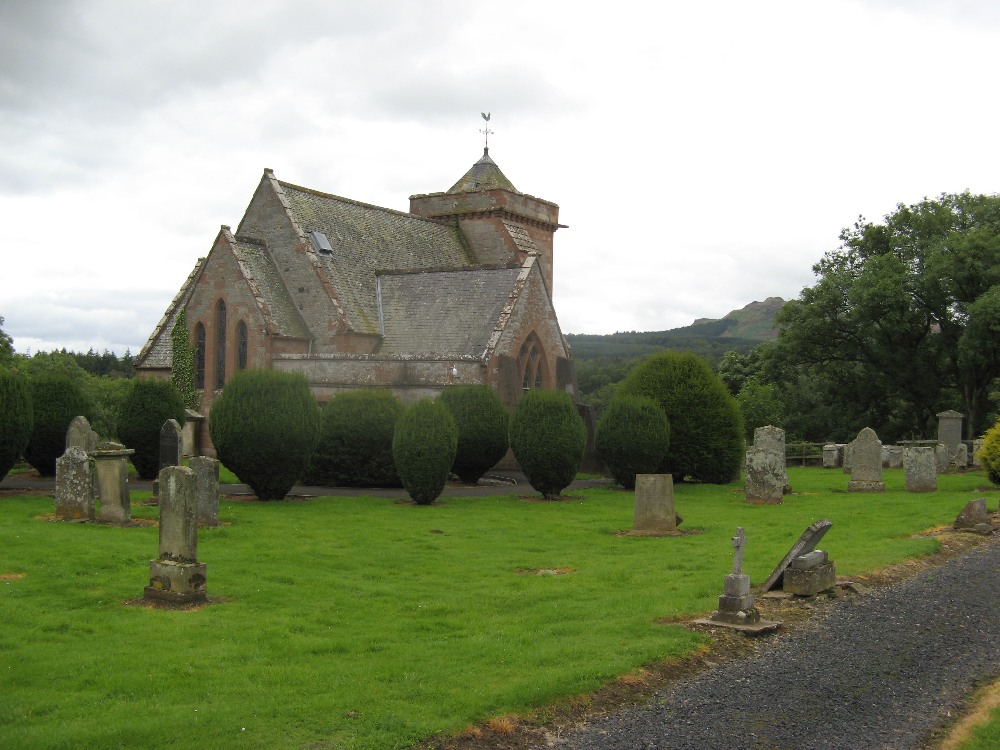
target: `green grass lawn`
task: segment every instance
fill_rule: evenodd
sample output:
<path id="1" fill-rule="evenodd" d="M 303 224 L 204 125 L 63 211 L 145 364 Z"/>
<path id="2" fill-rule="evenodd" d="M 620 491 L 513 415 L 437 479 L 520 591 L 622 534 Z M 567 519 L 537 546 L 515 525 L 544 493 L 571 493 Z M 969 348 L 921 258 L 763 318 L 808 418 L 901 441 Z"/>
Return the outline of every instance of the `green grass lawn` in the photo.
<path id="1" fill-rule="evenodd" d="M 525 710 L 598 687 L 647 663 L 690 652 L 705 637 L 681 626 L 656 624 L 659 618 L 702 615 L 712 610 L 731 565 L 730 539 L 738 525 L 747 529 L 746 570 L 759 583 L 809 524 L 824 517 L 834 523 L 824 542 L 841 575 L 854 575 L 936 550 L 936 542 L 913 533 L 950 522 L 987 481 L 977 474 L 943 476 L 936 494 L 906 494 L 901 471 L 886 471 L 889 492 L 877 495 L 847 494 L 847 476 L 838 470 L 790 469 L 794 494 L 779 506 L 747 506 L 739 486 L 683 485 L 676 488 L 677 505 L 691 536 L 649 539 L 616 536 L 632 526 L 632 494 L 613 490 L 589 490 L 570 500 L 534 503 L 513 496 L 448 500 L 422 508 L 385 499 L 328 497 L 281 503 L 223 502 L 219 515 L 228 526 L 199 533 L 199 559 L 207 564 L 209 595 L 224 600 L 197 611 L 166 611 L 122 604 L 141 597 L 158 544 L 156 527 L 122 528 L 41 520 L 54 504 L 46 497 L 0 498 L 0 748 L 404 748 L 437 733 L 449 733 L 496 715 Z M 133 516 L 154 518 L 157 508 L 133 505 Z M 567 569 L 563 575 L 534 575 L 523 571 Z"/>

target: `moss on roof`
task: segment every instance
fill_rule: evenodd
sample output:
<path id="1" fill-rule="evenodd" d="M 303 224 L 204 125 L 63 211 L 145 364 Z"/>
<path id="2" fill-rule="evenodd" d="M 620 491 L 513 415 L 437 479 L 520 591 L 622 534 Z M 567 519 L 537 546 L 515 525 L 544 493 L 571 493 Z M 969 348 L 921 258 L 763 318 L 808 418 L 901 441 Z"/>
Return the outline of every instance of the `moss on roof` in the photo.
<path id="1" fill-rule="evenodd" d="M 519 192 L 491 158 L 488 153 L 488 148 L 484 148 L 484 155 L 470 168 L 466 174 L 446 192 L 451 193 L 475 192 L 484 190 L 501 189 L 513 192 Z"/>

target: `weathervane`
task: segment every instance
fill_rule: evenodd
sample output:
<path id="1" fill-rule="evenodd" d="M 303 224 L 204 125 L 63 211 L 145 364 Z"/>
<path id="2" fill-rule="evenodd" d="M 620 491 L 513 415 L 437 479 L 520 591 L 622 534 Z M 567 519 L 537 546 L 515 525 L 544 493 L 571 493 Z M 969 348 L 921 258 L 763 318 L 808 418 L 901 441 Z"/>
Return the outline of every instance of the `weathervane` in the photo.
<path id="1" fill-rule="evenodd" d="M 490 120 L 491 113 L 487 112 L 481 112 L 481 116 L 487 124 L 483 129 L 478 132 L 484 133 L 485 139 L 485 151 L 483 152 L 488 152 L 488 135 L 495 131 L 490 130 L 488 124 Z"/>

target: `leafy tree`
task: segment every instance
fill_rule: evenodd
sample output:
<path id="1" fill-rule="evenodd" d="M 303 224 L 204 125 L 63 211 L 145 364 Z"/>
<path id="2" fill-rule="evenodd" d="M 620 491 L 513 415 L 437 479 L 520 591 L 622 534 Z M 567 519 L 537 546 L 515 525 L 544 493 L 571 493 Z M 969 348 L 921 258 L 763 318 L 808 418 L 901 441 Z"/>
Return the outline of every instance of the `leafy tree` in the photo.
<path id="1" fill-rule="evenodd" d="M 765 385 L 755 382 L 749 382 L 741 388 L 736 397 L 743 419 L 746 439 L 752 440 L 756 428 L 769 425 L 785 425 L 784 405 L 774 385 Z"/>
<path id="2" fill-rule="evenodd" d="M 0 439 L 0 479 L 1 481 L 20 458 L 25 449 L 32 434 L 33 416 L 30 389 L 26 378 L 18 373 L 0 369 Z"/>
<path id="3" fill-rule="evenodd" d="M 220 461 L 262 500 L 282 500 L 303 475 L 309 458 L 315 446 L 319 430 L 319 409 L 305 378 L 302 374 L 252 369 L 237 372 L 225 385 L 221 395 L 213 403 L 209 416 L 209 433 Z"/>
<path id="4" fill-rule="evenodd" d="M 777 318 L 781 329 L 776 355 L 796 364 L 852 363 L 859 367 L 861 378 L 889 401 L 900 400 L 912 405 L 912 431 L 924 431 L 940 409 L 949 407 L 953 392 L 964 407 L 969 437 L 981 433 L 989 406 L 989 387 L 1000 374 L 1000 347 L 995 334 L 1000 328 L 1000 196 L 973 195 L 965 191 L 906 206 L 901 204 L 878 225 L 862 219 L 841 233 L 842 247 L 826 254 L 814 268 L 820 280 L 782 308 Z"/>
<path id="5" fill-rule="evenodd" d="M 133 449 L 132 463 L 140 477 L 147 480 L 155 479 L 159 471 L 159 449 L 162 426 L 169 419 L 174 419 L 182 425 L 185 418 L 184 406 L 176 389 L 169 380 L 143 379 L 131 380 L 131 387 L 122 405 L 118 421 L 118 436 L 127 448 Z"/>
<path id="6" fill-rule="evenodd" d="M 0 368 L 10 364 L 14 357 L 14 351 L 12 338 L 1 329 L 4 323 L 4 317 L 0 315 Z"/>
<path id="7" fill-rule="evenodd" d="M 595 432 L 595 446 L 615 481 L 627 489 L 635 489 L 637 473 L 655 473 L 668 451 L 670 431 L 668 420 L 661 406 L 651 398 L 632 395 L 624 395 L 614 399 L 598 422 Z"/>
<path id="8" fill-rule="evenodd" d="M 77 416 L 91 417 L 91 405 L 79 381 L 61 374 L 43 374 L 30 378 L 30 385 L 33 421 L 32 433 L 24 452 L 24 457 L 42 476 L 55 476 L 56 460 L 65 450 L 66 433 L 71 421 Z"/>
<path id="9" fill-rule="evenodd" d="M 530 390 L 524 394 L 510 421 L 510 445 L 521 469 L 534 489 L 542 493 L 546 499 L 558 497 L 561 492 L 574 478 L 583 460 L 587 439 L 587 430 L 569 395 L 562 391 Z"/>
<path id="10" fill-rule="evenodd" d="M 178 314 L 171 335 L 171 380 L 178 392 L 185 407 L 194 411 L 200 407 L 200 395 L 195 383 L 195 369 L 196 349 L 191 346 L 186 321 L 186 308 L 182 308 Z"/>
<path id="11" fill-rule="evenodd" d="M 394 462 L 406 491 L 417 504 L 430 505 L 442 492 L 454 461 L 459 439 L 459 431 L 448 407 L 439 400 L 421 399 L 405 409 L 396 422 L 392 444 Z"/>
<path id="12" fill-rule="evenodd" d="M 689 477 L 695 480 L 721 484 L 728 482 L 739 475 L 744 449 L 744 429 L 739 407 L 726 388 L 704 360 L 691 353 L 664 352 L 647 358 L 619 386 L 618 395 L 639 395 L 651 398 L 660 404 L 667 416 L 670 426 L 670 446 L 659 468 L 659 473 L 671 473 L 676 481 Z"/>
<path id="13" fill-rule="evenodd" d="M 465 483 L 474 484 L 505 455 L 509 444 L 508 436 L 509 416 L 498 396 L 485 385 L 447 387 L 442 393 L 440 399 L 448 409 L 458 429 L 458 443 L 452 471 Z"/>
<path id="14" fill-rule="evenodd" d="M 309 483 L 324 486 L 400 486 L 401 482 L 394 461 L 392 445 L 396 422 L 403 410 L 401 402 L 391 391 L 384 389 L 360 389 L 339 393 L 323 407 L 320 434 L 306 476 Z"/>
<path id="15" fill-rule="evenodd" d="M 1000 486 L 1000 420 L 985 433 L 983 443 L 978 453 L 981 465 L 986 471 L 989 479 L 995 486 Z"/>

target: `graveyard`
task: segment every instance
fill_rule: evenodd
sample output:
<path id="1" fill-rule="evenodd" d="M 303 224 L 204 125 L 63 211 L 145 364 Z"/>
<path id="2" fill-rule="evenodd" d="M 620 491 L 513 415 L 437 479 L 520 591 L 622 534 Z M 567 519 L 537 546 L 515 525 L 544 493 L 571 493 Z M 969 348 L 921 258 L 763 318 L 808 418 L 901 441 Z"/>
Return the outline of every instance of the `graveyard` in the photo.
<path id="1" fill-rule="evenodd" d="M 939 473 L 935 492 L 908 492 L 903 468 L 886 468 L 877 493 L 848 491 L 851 477 L 838 469 L 787 467 L 788 493 L 779 502 L 748 503 L 742 480 L 723 485 L 680 483 L 673 486 L 680 533 L 669 535 L 631 534 L 635 494 L 611 487 L 567 492 L 561 500 L 543 501 L 527 488 L 496 497 L 448 497 L 426 507 L 395 499 L 368 497 L 308 497 L 267 504 L 228 496 L 219 504 L 218 525 L 197 529 L 197 560 L 208 568 L 205 600 L 169 607 L 143 596 L 162 541 L 156 524 L 160 511 L 146 492 L 131 492 L 130 523 L 55 520 L 53 496 L 3 491 L 0 519 L 0 670 L 0 705 L 0 747 L 408 748 L 439 747 L 541 721 L 567 706 L 585 706 L 594 690 L 642 682 L 643 667 L 679 671 L 717 636 L 712 629 L 691 624 L 715 610 L 726 575 L 735 575 L 733 536 L 742 528 L 739 570 L 756 588 L 806 529 L 822 519 L 831 523 L 821 545 L 835 561 L 838 580 L 876 586 L 888 569 L 930 559 L 949 538 L 983 539 L 950 530 L 958 514 L 979 497 L 995 513 L 998 497 L 981 471 Z"/>

